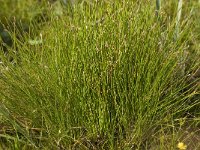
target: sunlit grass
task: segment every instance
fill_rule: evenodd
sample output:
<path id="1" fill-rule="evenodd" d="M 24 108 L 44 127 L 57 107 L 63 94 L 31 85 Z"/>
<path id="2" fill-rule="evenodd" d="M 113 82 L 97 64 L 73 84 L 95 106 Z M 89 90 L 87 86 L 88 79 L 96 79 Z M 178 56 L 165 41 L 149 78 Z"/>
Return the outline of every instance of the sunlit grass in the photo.
<path id="1" fill-rule="evenodd" d="M 21 38 L 13 36 L 15 47 L 8 48 L 7 56 L 1 55 L 2 62 L 0 76 L 0 113 L 3 119 L 0 123 L 0 135 L 2 142 L 11 149 L 30 148 L 100 149 L 149 149 L 155 146 L 159 148 L 165 148 L 169 140 L 170 142 L 169 148 L 176 148 L 178 143 L 178 136 L 174 136 L 179 126 L 173 122 L 187 116 L 189 111 L 198 104 L 198 88 L 188 86 L 186 80 L 192 69 L 188 69 L 185 73 L 180 75 L 180 66 L 179 61 L 182 56 L 182 50 L 188 50 L 189 31 L 190 21 L 180 23 L 181 29 L 175 42 L 174 33 L 176 29 L 175 18 L 169 21 L 163 16 L 159 23 L 155 14 L 155 7 L 151 7 L 152 2 L 118 2 L 114 3 L 99 2 L 91 4 L 85 3 L 71 7 L 66 7 L 62 15 L 56 15 L 52 9 L 48 9 L 50 17 L 39 32 L 34 38 L 25 33 Z M 13 58 L 12 63 L 6 59 L 8 55 Z M 198 63 L 194 62 L 192 67 L 196 67 Z M 170 140 L 166 136 L 174 138 Z"/>

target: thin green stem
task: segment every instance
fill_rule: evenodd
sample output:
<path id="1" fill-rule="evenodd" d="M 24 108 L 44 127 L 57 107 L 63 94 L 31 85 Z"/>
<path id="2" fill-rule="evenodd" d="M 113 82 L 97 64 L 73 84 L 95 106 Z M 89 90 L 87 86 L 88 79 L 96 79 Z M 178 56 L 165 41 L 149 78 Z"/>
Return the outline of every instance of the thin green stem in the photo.
<path id="1" fill-rule="evenodd" d="M 158 18 L 159 20 L 159 14 L 161 7 L 161 0 L 156 0 L 156 15 Z"/>

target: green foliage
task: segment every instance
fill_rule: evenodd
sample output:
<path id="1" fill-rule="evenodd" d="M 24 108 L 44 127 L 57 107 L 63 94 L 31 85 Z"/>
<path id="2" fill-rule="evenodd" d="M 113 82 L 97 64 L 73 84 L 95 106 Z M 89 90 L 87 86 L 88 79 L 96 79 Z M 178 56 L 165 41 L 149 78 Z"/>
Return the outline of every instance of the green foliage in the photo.
<path id="1" fill-rule="evenodd" d="M 176 16 L 169 20 L 167 15 L 161 12 L 168 8 L 163 6 L 160 10 L 160 17 L 159 22 L 155 14 L 155 2 L 137 1 L 118 1 L 114 3 L 105 1 L 98 1 L 93 3 L 83 2 L 72 7 L 64 7 L 59 3 L 55 3 L 50 6 L 42 5 L 48 14 L 48 18 L 37 31 L 32 29 L 39 25 L 37 21 L 30 21 L 30 28 L 37 33 L 33 35 L 22 32 L 23 38 L 19 38 L 20 29 L 16 28 L 10 34 L 13 41 L 13 47 L 8 47 L 7 55 L 1 51 L 0 78 L 0 114 L 2 118 L 0 122 L 0 143 L 4 143 L 3 147 L 14 149 L 34 149 L 38 148 L 47 149 L 153 149 L 175 149 L 177 143 L 188 117 L 187 112 L 191 111 L 199 105 L 198 98 L 199 90 L 198 77 L 192 82 L 195 86 L 188 85 L 188 75 L 192 73 L 198 64 L 196 56 L 185 72 L 185 74 L 181 74 L 180 59 L 183 50 L 190 51 L 188 45 L 193 38 L 190 33 L 190 18 L 184 21 L 180 21 L 180 32 L 175 42 L 174 35 L 176 27 Z M 199 121 L 196 117 L 191 124 L 192 128 L 198 126 Z M 36 7 L 33 3 L 30 7 Z M 8 57 L 12 57 L 12 63 Z M 25 12 L 22 7 L 21 12 Z M 194 46 L 193 51 L 197 51 Z M 185 64 L 187 59 L 183 59 Z"/>

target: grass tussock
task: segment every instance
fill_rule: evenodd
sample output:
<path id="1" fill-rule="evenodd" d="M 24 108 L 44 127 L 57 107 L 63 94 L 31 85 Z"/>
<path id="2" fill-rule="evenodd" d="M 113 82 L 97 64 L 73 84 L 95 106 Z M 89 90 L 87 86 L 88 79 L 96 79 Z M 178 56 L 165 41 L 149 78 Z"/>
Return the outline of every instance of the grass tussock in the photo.
<path id="1" fill-rule="evenodd" d="M 47 7 L 50 16 L 35 35 L 26 33 L 19 37 L 16 30 L 10 34 L 13 39 L 13 47 L 7 47 L 7 53 L 1 52 L 0 89 L 0 144 L 2 148 L 6 147 L 12 149 L 34 149 L 38 148 L 67 149 L 176 149 L 178 143 L 188 147 L 199 148 L 198 144 L 192 143 L 182 135 L 198 140 L 199 114 L 199 76 L 193 77 L 198 70 L 198 57 L 193 56 L 191 60 L 189 43 L 193 46 L 192 50 L 197 54 L 197 49 L 194 40 L 190 33 L 191 22 L 189 18 L 179 22 L 179 30 L 178 37 L 174 40 L 176 32 L 176 18 L 170 20 L 166 14 L 162 13 L 167 7 L 159 7 L 159 20 L 152 2 L 132 1 L 120 1 L 115 3 L 107 2 L 82 3 L 69 7 L 65 6 L 62 15 L 55 15 L 55 11 Z M 183 132 L 192 129 L 192 134 Z M 183 64 L 186 65 L 183 72 Z"/>

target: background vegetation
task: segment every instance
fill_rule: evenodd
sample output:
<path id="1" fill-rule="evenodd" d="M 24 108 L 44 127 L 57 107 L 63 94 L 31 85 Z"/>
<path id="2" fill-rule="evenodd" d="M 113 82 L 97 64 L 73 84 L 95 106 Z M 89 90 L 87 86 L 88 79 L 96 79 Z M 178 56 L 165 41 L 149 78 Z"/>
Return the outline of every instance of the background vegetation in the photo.
<path id="1" fill-rule="evenodd" d="M 200 18 L 199 14 L 200 6 L 199 1 L 161 1 L 130 1 L 126 0 L 106 1 L 56 1 L 26 0 L 6 1 L 0 0 L 0 32 L 1 36 L 0 45 L 0 149 L 125 149 L 148 149 L 156 150 L 165 149 L 200 149 L 200 135 L 199 129 L 200 125 L 200 90 L 200 70 L 199 66 L 200 46 Z"/>

